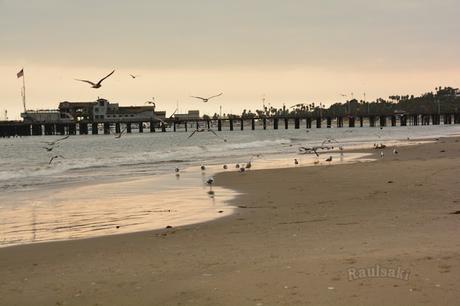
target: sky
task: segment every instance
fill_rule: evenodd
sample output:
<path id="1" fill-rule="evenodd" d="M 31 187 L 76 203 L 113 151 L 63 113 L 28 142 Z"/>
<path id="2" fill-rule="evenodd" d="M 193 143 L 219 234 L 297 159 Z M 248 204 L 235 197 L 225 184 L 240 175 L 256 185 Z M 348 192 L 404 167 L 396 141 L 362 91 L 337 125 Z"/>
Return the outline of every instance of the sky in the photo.
<path id="1" fill-rule="evenodd" d="M 342 99 L 341 93 L 361 99 L 365 95 L 370 100 L 395 94 L 422 94 L 440 86 L 460 87 L 460 20 L 457 15 L 460 10 L 460 2 L 456 0 L 347 0 L 277 0 L 134 0 L 130 1 L 112 0 L 0 0 L 0 111 L 7 109 L 11 120 L 17 118 L 22 110 L 21 93 L 22 80 L 16 78 L 16 73 L 24 66 L 28 109 L 55 109 L 60 101 L 95 101 L 99 96 L 121 105 L 139 105 L 155 96 L 157 107 L 170 113 L 178 106 L 181 113 L 196 108 L 210 114 L 218 111 L 237 113 L 262 107 L 262 97 L 266 97 L 266 104 L 277 107 L 314 102 L 328 105 Z M 115 74 L 104 82 L 101 89 L 93 89 L 74 78 L 97 81 L 115 68 Z M 222 96 L 205 104 L 189 96 L 210 96 L 221 92 Z M 129 74 L 140 75 L 133 80 Z"/>

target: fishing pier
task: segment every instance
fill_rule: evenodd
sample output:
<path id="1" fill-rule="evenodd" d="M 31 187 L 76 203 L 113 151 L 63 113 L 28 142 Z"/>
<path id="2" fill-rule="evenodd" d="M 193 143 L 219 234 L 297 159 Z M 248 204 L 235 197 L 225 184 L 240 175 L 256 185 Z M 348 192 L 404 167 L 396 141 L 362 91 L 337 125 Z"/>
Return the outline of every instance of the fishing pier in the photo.
<path id="1" fill-rule="evenodd" d="M 322 117 L 316 116 L 275 116 L 271 117 L 231 118 L 188 119 L 168 118 L 161 120 L 152 120 L 148 121 L 138 120 L 108 120 L 92 121 L 84 120 L 76 122 L 52 122 L 0 121 L 0 137 L 17 137 L 51 135 L 79 135 L 118 134 L 123 131 L 127 133 L 162 132 L 178 132 L 199 129 L 212 129 L 216 131 L 254 130 L 283 129 L 342 128 L 412 126 L 443 125 L 460 124 L 460 113 L 450 114 L 410 114 L 388 115 L 333 116 Z"/>

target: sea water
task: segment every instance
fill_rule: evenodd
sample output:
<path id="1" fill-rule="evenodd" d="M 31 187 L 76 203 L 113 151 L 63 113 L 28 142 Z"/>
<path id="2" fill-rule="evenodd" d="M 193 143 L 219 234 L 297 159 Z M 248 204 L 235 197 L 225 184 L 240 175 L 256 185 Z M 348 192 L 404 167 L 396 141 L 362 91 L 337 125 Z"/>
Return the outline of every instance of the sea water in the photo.
<path id="1" fill-rule="evenodd" d="M 299 155 L 299 146 L 319 146 L 325 139 L 335 139 L 334 144 L 346 148 L 359 147 L 370 147 L 375 143 L 398 144 L 417 139 L 456 135 L 460 133 L 460 127 L 452 125 L 434 126 L 369 128 L 293 129 L 241 130 L 217 132 L 219 137 L 210 132 L 197 133 L 189 138 L 190 133 L 183 132 L 131 133 L 117 139 L 112 135 L 78 135 L 59 142 L 50 153 L 45 150 L 46 143 L 61 138 L 57 136 L 43 136 L 0 139 L 0 246 L 67 239 L 72 239 L 163 228 L 202 222 L 231 214 L 234 209 L 224 203 L 236 195 L 234 191 L 214 187 L 211 195 L 205 181 L 217 171 L 224 171 L 221 165 L 228 164 L 228 171 L 237 171 L 235 164 L 244 164 L 251 160 L 253 168 L 294 167 L 293 158 L 299 158 L 301 165 L 311 165 L 315 156 Z M 333 162 L 343 162 L 360 155 L 347 153 L 345 159 L 336 151 Z M 49 164 L 50 158 L 56 155 L 63 155 Z M 178 177 L 174 170 L 177 166 L 180 170 Z M 202 171 L 200 165 L 205 165 L 207 169 Z"/>

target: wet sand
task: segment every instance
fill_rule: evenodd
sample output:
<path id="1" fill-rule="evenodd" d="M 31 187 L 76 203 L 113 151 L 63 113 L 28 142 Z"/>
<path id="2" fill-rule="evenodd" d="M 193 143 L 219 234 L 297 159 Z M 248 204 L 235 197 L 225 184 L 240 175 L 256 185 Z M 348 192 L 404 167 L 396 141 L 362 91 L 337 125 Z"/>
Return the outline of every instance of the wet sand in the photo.
<path id="1" fill-rule="evenodd" d="M 400 155 L 392 155 L 389 147 L 383 160 L 345 165 L 250 171 L 244 174 L 225 173 L 215 176 L 220 185 L 244 193 L 231 203 L 239 207 L 233 215 L 206 223 L 163 230 L 79 240 L 0 248 L 0 305 L 457 305 L 460 298 L 458 287 L 460 279 L 460 215 L 451 213 L 460 210 L 460 141 L 452 137 L 424 145 L 399 148 Z M 392 269 L 401 269 L 408 273 L 407 280 L 387 277 L 349 280 L 349 270 L 377 266 Z"/>

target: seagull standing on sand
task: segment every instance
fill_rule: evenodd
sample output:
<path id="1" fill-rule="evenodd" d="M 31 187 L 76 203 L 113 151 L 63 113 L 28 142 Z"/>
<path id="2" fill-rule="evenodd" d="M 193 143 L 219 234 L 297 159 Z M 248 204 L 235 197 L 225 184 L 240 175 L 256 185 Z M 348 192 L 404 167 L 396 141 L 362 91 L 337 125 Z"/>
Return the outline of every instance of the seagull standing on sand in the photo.
<path id="1" fill-rule="evenodd" d="M 221 93 L 207 98 L 205 98 L 198 96 L 190 96 L 193 98 L 199 99 L 203 101 L 205 103 L 206 103 L 211 99 L 221 96 L 224 93 Z"/>
<path id="2" fill-rule="evenodd" d="M 294 159 L 294 164 L 297 165 L 299 164 L 299 161 L 296 159 Z"/>
<path id="3" fill-rule="evenodd" d="M 241 173 L 245 172 L 245 168 L 244 167 L 240 167 L 242 168 L 239 168 L 239 172 Z"/>
<path id="4" fill-rule="evenodd" d="M 205 165 L 201 165 L 201 167 L 200 167 L 202 171 L 205 171 L 206 169 Z"/>
<path id="5" fill-rule="evenodd" d="M 331 162 L 332 162 L 332 156 L 330 156 L 324 161 Z"/>
<path id="6" fill-rule="evenodd" d="M 228 168 L 228 167 L 225 163 L 223 166 L 223 169 L 227 170 Z"/>
<path id="7" fill-rule="evenodd" d="M 384 152 L 382 151 L 380 151 L 380 158 L 383 159 L 384 157 Z"/>
<path id="8" fill-rule="evenodd" d="M 214 182 L 214 178 L 213 177 L 209 177 L 207 181 L 206 180 L 206 184 L 208 184 L 212 189 L 212 185 Z"/>
<path id="9" fill-rule="evenodd" d="M 92 88 L 96 89 L 101 87 L 102 86 L 101 83 L 106 79 L 112 75 L 115 71 L 114 69 L 113 71 L 103 78 L 96 83 L 93 82 L 88 80 L 76 79 L 75 80 L 88 83 L 88 84 L 92 85 Z"/>
<path id="10" fill-rule="evenodd" d="M 238 169 L 241 167 L 239 166 L 241 165 L 237 164 L 234 166 Z"/>
<path id="11" fill-rule="evenodd" d="M 399 153 L 395 147 L 393 150 L 393 154 L 396 155 Z"/>
<path id="12" fill-rule="evenodd" d="M 209 177 L 206 182 L 207 185 L 210 186 L 210 191 L 209 189 L 208 194 L 213 196 L 214 195 L 214 191 L 212 190 L 212 186 L 214 182 L 214 178 L 213 177 Z"/>

